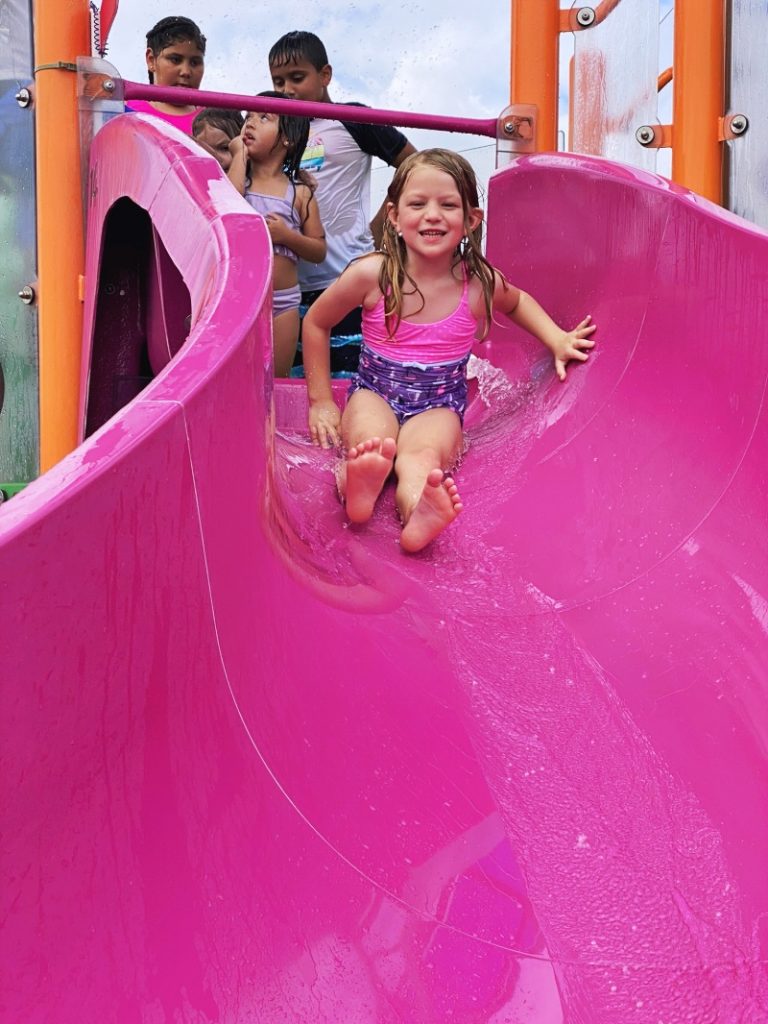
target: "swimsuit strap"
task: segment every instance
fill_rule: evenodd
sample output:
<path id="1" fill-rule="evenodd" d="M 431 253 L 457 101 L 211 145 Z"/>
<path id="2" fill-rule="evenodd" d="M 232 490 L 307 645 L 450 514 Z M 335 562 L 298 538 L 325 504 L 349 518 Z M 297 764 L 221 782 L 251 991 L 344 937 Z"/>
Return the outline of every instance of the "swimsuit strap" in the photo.
<path id="1" fill-rule="evenodd" d="M 460 304 L 463 303 L 468 302 L 468 297 L 470 277 L 466 265 L 462 259 L 461 263 L 463 282 L 463 287 L 462 296 Z"/>

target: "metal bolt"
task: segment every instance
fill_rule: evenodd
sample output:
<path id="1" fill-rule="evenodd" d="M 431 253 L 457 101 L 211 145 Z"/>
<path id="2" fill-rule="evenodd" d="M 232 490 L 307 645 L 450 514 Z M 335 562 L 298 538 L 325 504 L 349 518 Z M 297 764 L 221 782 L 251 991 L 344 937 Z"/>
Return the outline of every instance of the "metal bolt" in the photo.
<path id="1" fill-rule="evenodd" d="M 654 142 L 656 136 L 654 128 L 649 125 L 644 125 L 637 128 L 635 135 L 636 139 L 642 146 L 647 146 Z"/>
<path id="2" fill-rule="evenodd" d="M 18 104 L 22 108 L 26 108 L 32 103 L 32 95 L 29 89 L 25 88 L 22 88 L 16 93 L 15 98 Z"/>
<path id="3" fill-rule="evenodd" d="M 745 114 L 736 114 L 731 117 L 730 122 L 730 128 L 733 134 L 737 136 L 743 135 L 747 130 L 749 126 L 749 121 Z"/>
<path id="4" fill-rule="evenodd" d="M 103 82 L 103 87 L 106 92 L 110 93 L 115 91 L 116 86 L 115 82 L 111 79 L 105 79 L 104 84 Z"/>
<path id="5" fill-rule="evenodd" d="M 590 27 L 596 21 L 596 14 L 595 10 L 589 7 L 583 7 L 578 10 L 576 14 L 576 22 L 583 28 Z"/>
<path id="6" fill-rule="evenodd" d="M 35 292 L 33 287 L 29 285 L 26 285 L 18 292 L 18 296 L 24 304 L 29 305 L 33 303 L 35 299 Z"/>
<path id="7" fill-rule="evenodd" d="M 515 135 L 517 126 L 513 121 L 506 121 L 503 126 L 503 130 L 505 134 L 510 135 Z"/>

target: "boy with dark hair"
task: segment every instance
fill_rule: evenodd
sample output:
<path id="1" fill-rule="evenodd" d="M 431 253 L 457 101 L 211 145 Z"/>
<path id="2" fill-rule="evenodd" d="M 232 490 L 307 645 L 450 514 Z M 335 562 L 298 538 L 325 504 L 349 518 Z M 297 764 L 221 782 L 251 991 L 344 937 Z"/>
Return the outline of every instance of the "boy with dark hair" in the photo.
<path id="1" fill-rule="evenodd" d="M 391 127 L 337 121 L 329 110 L 329 118 L 314 118 L 310 123 L 310 135 L 301 168 L 313 176 L 317 184 L 316 196 L 326 233 L 327 257 L 320 266 L 300 262 L 299 276 L 302 293 L 302 314 L 342 272 L 352 259 L 371 251 L 380 240 L 383 206 L 370 224 L 370 185 L 372 156 L 377 156 L 395 168 L 416 149 L 403 134 Z M 332 71 L 323 42 L 311 32 L 293 31 L 281 37 L 269 51 L 269 64 L 274 88 L 290 98 L 332 104 L 328 91 Z M 334 327 L 331 338 L 333 374 L 337 376 L 351 376 L 357 368 L 361 338 L 361 311 L 357 308 Z M 294 375 L 303 375 L 303 369 L 295 366 Z"/>

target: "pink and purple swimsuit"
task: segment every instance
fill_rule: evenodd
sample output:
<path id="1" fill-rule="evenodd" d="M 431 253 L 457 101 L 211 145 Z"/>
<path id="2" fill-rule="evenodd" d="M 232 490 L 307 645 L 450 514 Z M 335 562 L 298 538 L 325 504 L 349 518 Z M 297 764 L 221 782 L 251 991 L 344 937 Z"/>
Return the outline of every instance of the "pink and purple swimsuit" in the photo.
<path id="1" fill-rule="evenodd" d="M 388 402 L 401 424 L 408 419 L 432 408 L 446 407 L 454 410 L 462 421 L 466 407 L 467 395 L 466 365 L 477 335 L 478 321 L 469 308 L 468 279 L 465 271 L 463 292 L 458 306 L 448 317 L 433 323 L 418 324 L 401 319 L 393 336 L 388 335 L 384 314 L 384 296 L 369 310 L 363 309 L 362 321 L 363 337 L 358 373 L 350 385 L 349 394 L 361 389 L 373 391 Z"/>

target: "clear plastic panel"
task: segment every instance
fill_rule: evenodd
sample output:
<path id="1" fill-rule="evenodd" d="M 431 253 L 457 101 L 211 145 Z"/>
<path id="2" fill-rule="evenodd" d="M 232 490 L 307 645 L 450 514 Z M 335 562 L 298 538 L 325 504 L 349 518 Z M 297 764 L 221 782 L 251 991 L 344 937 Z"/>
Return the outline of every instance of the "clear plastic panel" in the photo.
<path id="1" fill-rule="evenodd" d="M 4 0 L 0 4 L 0 254 L 0 440 L 0 487 L 6 494 L 15 490 L 11 485 L 27 482 L 37 476 L 39 461 L 38 317 L 35 303 L 25 304 L 18 295 L 27 287 L 34 288 L 36 277 L 36 201 L 34 147 L 34 108 L 32 103 L 22 107 L 16 98 L 22 89 L 32 89 L 32 62 L 31 13 L 29 0 Z"/>
<path id="2" fill-rule="evenodd" d="M 496 167 L 508 165 L 517 155 L 535 152 L 538 108 L 532 104 L 515 104 L 506 108 L 499 116 L 497 127 L 496 158 Z"/>
<path id="3" fill-rule="evenodd" d="M 730 75 L 728 86 L 729 99 L 727 112 L 730 116 L 741 114 L 748 118 L 749 128 L 743 135 L 728 142 L 728 207 L 739 215 L 768 229 L 768 75 L 766 71 L 766 38 L 768 34 L 768 6 L 764 0 L 731 0 Z"/>
<path id="4" fill-rule="evenodd" d="M 81 179 L 83 190 L 83 209 L 87 211 L 88 205 L 86 191 L 91 144 L 98 131 L 110 118 L 124 112 L 124 84 L 117 69 L 106 60 L 96 57 L 77 57 L 77 86 L 80 136 Z"/>
<path id="5" fill-rule="evenodd" d="M 656 170 L 657 150 L 643 148 L 636 140 L 635 133 L 641 125 L 658 123 L 657 100 L 659 33 L 659 4 L 643 0 L 620 0 L 601 23 L 574 33 L 575 39 L 571 100 L 573 109 L 571 151 L 602 156 L 649 170 Z M 601 6 L 595 1 L 591 6 L 596 9 Z M 583 2 L 574 7 L 585 7 Z"/>

